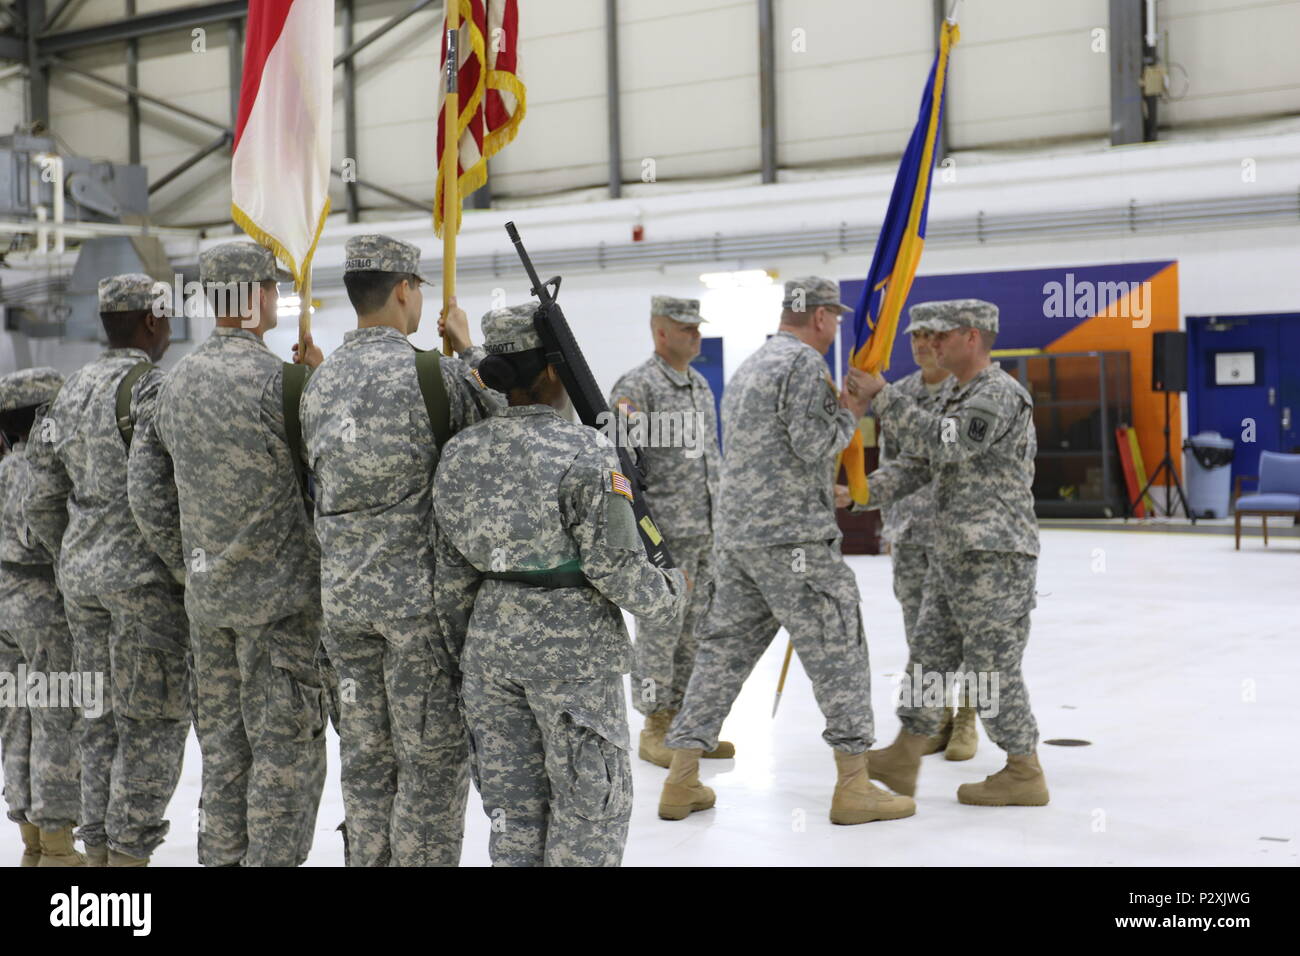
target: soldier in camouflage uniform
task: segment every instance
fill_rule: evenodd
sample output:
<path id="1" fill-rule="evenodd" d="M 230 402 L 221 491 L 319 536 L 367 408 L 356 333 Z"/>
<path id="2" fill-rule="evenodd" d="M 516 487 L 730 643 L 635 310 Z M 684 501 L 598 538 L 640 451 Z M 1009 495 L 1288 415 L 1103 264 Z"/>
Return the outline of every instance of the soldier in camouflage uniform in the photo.
<path id="1" fill-rule="evenodd" d="M 0 703 L 0 744 L 3 750 L 4 793 L 10 819 L 20 824 L 25 848 L 21 866 L 84 866 L 84 858 L 73 848 L 73 828 L 80 816 L 80 720 L 74 702 L 61 697 L 55 689 L 59 676 L 73 672 L 72 640 L 50 555 L 33 538 L 22 517 L 22 503 L 31 481 L 25 453 L 30 430 L 64 381 L 52 367 L 21 370 L 0 379 L 0 425 L 7 451 L 0 460 L 0 623 L 0 671 L 16 678 L 22 664 L 30 675 L 44 675 L 48 694 L 45 700 L 28 699 L 26 686 L 17 686 L 25 700 Z"/>
<path id="2" fill-rule="evenodd" d="M 434 508 L 437 521 L 435 592 L 437 611 L 451 651 L 462 650 L 463 696 L 482 803 L 492 822 L 489 850 L 495 866 L 617 866 L 621 861 L 631 809 L 632 782 L 622 673 L 627 673 L 631 648 L 620 608 L 664 623 L 678 618 L 687 593 L 682 571 L 657 569 L 647 560 L 635 525 L 627 479 L 619 473 L 616 452 L 600 432 L 563 420 L 556 412 L 566 397 L 557 373 L 547 362 L 532 323 L 533 305 L 491 311 L 482 322 L 489 355 L 477 369 L 485 384 L 509 395 L 510 405 L 449 441 L 435 477 Z"/>
<path id="3" fill-rule="evenodd" d="M 189 640 L 182 587 L 145 543 L 127 505 L 127 465 L 130 421 L 140 427 L 148 423 L 164 374 L 151 364 L 160 360 L 171 338 L 167 311 L 151 277 L 137 273 L 108 277 L 99 283 L 99 309 L 110 347 L 102 356 L 72 375 L 54 400 L 31 448 L 32 489 L 24 504 L 25 517 L 37 537 L 56 559 L 79 671 L 105 674 L 111 704 L 94 718 L 87 711 L 81 749 L 83 817 L 80 834 L 93 865 L 143 866 L 170 828 L 163 815 L 178 782 L 190 718 L 187 656 Z M 118 421 L 118 386 L 142 369 L 130 392 L 129 422 Z"/>
<path id="4" fill-rule="evenodd" d="M 316 656 L 320 642 L 319 547 L 306 510 L 288 443 L 283 405 L 283 363 L 266 348 L 261 336 L 276 324 L 277 281 L 286 278 L 269 251 L 249 242 L 228 242 L 200 255 L 200 276 L 218 319 L 212 335 L 178 363 L 159 394 L 154 421 L 134 442 L 130 465 L 130 504 L 149 543 L 177 573 L 184 572 L 194 654 L 197 730 L 203 761 L 199 862 L 211 866 L 297 866 L 310 850 L 325 773 L 325 703 Z M 303 357 L 308 365 L 319 364 L 320 350 L 312 346 Z"/>
<path id="5" fill-rule="evenodd" d="M 637 620 L 632 673 L 632 699 L 636 709 L 647 716 L 639 747 L 640 758 L 666 768 L 672 760 L 663 738 L 681 704 L 696 654 L 695 629 L 706 613 L 712 594 L 713 513 L 717 500 L 721 466 L 714 396 L 705 378 L 689 364 L 700 353 L 699 300 L 653 296 L 650 322 L 656 350 L 650 359 L 623 375 L 611 391 L 610 405 L 631 446 L 639 447 L 647 503 L 677 567 L 686 571 L 694 587 L 681 619 L 662 625 L 646 620 Z M 733 758 L 735 746 L 723 740 L 704 757 Z"/>
<path id="6" fill-rule="evenodd" d="M 781 626 L 789 631 L 827 722 L 822 738 L 833 748 L 838 774 L 829 817 L 834 823 L 851 824 L 910 816 L 916 808 L 910 799 L 886 794 L 867 780 L 866 753 L 874 738 L 867 651 L 855 578 L 840 554 L 833 469 L 839 452 L 849 443 L 867 403 L 836 392 L 823 356 L 837 337 L 840 314 L 851 310 L 840 302 L 837 283 L 818 276 L 787 281 L 779 331 L 739 367 L 725 391 L 722 410 L 725 450 L 718 520 L 716 590 L 684 701 L 667 737 L 675 751 L 658 810 L 662 819 L 680 819 L 713 805 L 714 794 L 698 780 L 698 758 L 717 743 L 719 730 L 744 681 Z"/>
<path id="7" fill-rule="evenodd" d="M 340 738 L 350 862 L 354 866 L 456 866 L 459 861 L 469 780 L 467 744 L 458 699 L 458 678 L 433 612 L 432 485 L 441 450 L 417 378 L 414 350 L 406 337 L 419 327 L 422 301 L 419 248 L 384 235 L 359 235 L 346 241 L 344 280 L 359 323 L 313 375 L 302 402 L 303 439 L 316 485 L 316 526 L 322 545 L 322 597 L 329 657 L 349 693 L 342 697 Z M 483 351 L 470 345 L 465 312 L 453 306 L 445 320 L 446 336 L 463 358 L 444 357 L 439 361 L 451 434 L 483 418 L 494 397 L 471 374 Z"/>
<path id="8" fill-rule="evenodd" d="M 903 612 L 906 639 L 910 648 L 915 640 L 916 624 L 923 596 L 925 575 L 928 567 L 927 548 L 932 535 L 933 503 L 927 486 L 882 510 L 883 537 L 890 545 L 894 592 Z M 934 329 L 926 322 L 913 317 L 904 333 L 909 335 L 912 355 L 919 368 L 893 385 L 924 408 L 930 407 L 950 373 L 938 365 L 931 343 Z M 955 730 L 951 709 L 945 703 L 939 732 L 926 740 L 924 754 L 943 750 L 948 760 L 970 759 L 974 754 L 977 736 L 974 707 L 959 706 Z M 882 437 L 880 460 L 882 465 L 899 457 L 899 444 L 886 433 Z"/>
<path id="9" fill-rule="evenodd" d="M 853 386 L 873 399 L 883 427 L 898 440 L 903 454 L 870 476 L 870 508 L 891 505 L 931 483 L 935 533 L 907 675 L 959 675 L 968 694 L 972 692 L 989 736 L 1007 753 L 1007 766 L 981 783 L 961 785 L 957 796 L 962 803 L 985 805 L 1044 805 L 1049 795 L 1036 753 L 1037 727 L 1020 670 L 1029 632 L 1038 554 L 1038 531 L 1033 506 L 1032 485 L 1036 445 L 1032 401 L 1025 389 L 988 356 L 999 327 L 997 306 L 975 299 L 917 304 L 912 316 L 932 324 L 938 364 L 953 373 L 930 411 L 875 375 Z M 898 711 L 903 727 L 897 742 L 870 756 L 871 775 L 902 793 L 914 792 L 924 738 L 938 731 L 940 712 L 906 696 Z"/>

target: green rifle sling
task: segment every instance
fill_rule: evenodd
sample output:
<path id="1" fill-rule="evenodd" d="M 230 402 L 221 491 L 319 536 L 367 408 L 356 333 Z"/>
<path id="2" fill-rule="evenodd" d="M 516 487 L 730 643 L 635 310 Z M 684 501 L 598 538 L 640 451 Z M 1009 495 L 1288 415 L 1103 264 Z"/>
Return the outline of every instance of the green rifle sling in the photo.
<path id="1" fill-rule="evenodd" d="M 306 494 L 306 469 L 303 452 L 303 443 L 300 412 L 301 397 L 310 371 L 308 365 L 296 363 L 283 363 L 282 403 L 286 435 L 293 467 L 302 493 Z"/>
<path id="2" fill-rule="evenodd" d="M 434 434 L 440 450 L 446 445 L 451 436 L 449 399 L 441 372 L 441 354 L 436 351 L 416 351 L 416 368 L 419 385 Z"/>
<path id="3" fill-rule="evenodd" d="M 132 441 L 135 424 L 131 414 L 132 391 L 134 386 L 149 369 L 154 367 L 151 362 L 143 361 L 133 366 L 119 383 L 115 398 L 115 409 L 116 423 L 124 444 L 129 448 Z"/>

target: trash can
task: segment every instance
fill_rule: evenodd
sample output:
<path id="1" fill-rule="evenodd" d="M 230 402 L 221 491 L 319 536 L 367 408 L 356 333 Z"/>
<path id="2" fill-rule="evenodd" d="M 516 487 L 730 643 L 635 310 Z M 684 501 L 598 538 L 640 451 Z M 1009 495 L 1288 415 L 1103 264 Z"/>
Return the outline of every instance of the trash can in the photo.
<path id="1" fill-rule="evenodd" d="M 1189 508 L 1197 518 L 1223 518 L 1229 515 L 1231 492 L 1231 465 L 1235 443 L 1216 432 L 1201 432 L 1185 440 L 1183 447 L 1185 455 L 1184 466 Z"/>

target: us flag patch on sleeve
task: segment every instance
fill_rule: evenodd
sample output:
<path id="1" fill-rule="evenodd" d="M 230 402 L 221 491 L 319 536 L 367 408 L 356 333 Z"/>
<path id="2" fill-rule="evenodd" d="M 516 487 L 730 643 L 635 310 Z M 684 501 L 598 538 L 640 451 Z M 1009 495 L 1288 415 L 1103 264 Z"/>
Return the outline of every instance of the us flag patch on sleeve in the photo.
<path id="1" fill-rule="evenodd" d="M 610 471 L 610 490 L 626 497 L 629 501 L 633 501 L 633 492 L 628 478 L 618 471 Z"/>

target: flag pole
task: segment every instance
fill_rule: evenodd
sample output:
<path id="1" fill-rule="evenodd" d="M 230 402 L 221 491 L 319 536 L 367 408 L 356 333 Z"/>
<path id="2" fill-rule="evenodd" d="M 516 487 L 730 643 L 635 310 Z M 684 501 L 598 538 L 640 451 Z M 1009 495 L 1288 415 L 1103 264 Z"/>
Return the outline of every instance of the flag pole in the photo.
<path id="1" fill-rule="evenodd" d="M 456 235 L 459 224 L 460 203 L 458 177 L 459 140 L 458 133 L 459 106 L 458 83 L 458 39 L 460 23 L 460 12 L 457 0 L 448 0 L 446 7 L 447 50 L 446 71 L 446 93 L 444 102 L 443 197 L 443 309 L 444 316 L 455 294 L 456 262 Z M 444 334 L 442 348 L 443 354 L 452 355 L 452 348 Z"/>
<path id="2" fill-rule="evenodd" d="M 301 361 L 305 361 L 306 353 L 306 343 L 311 333 L 311 276 L 310 265 L 304 273 L 299 290 L 300 301 L 298 325 L 299 356 Z"/>
<path id="3" fill-rule="evenodd" d="M 788 642 L 780 675 L 776 692 L 771 717 L 775 718 L 786 680 L 793 653 L 793 645 L 792 639 Z"/>

